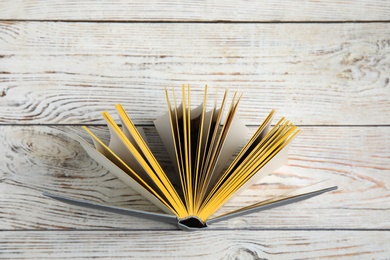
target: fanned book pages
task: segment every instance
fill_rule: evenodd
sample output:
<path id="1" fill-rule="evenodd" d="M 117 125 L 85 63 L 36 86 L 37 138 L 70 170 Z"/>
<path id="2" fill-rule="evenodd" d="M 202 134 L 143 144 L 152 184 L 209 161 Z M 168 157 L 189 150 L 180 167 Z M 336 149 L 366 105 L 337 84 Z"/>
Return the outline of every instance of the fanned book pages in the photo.
<path id="1" fill-rule="evenodd" d="M 226 90 L 220 103 L 215 96 L 211 102 L 212 107 L 208 109 L 207 85 L 204 91 L 203 101 L 198 107 L 191 109 L 190 87 L 182 85 L 181 94 L 177 96 L 174 89 L 165 91 L 168 108 L 168 112 L 153 122 L 174 166 L 174 172 L 165 172 L 149 148 L 142 132 L 137 129 L 124 109 L 120 104 L 115 106 L 121 121 L 122 128 L 116 123 L 108 112 L 102 113 L 110 132 L 110 141 L 107 145 L 85 126 L 84 128 L 93 139 L 94 147 L 80 137 L 76 138 L 90 156 L 124 182 L 166 213 L 153 213 L 109 206 L 47 193 L 45 195 L 61 201 L 81 206 L 171 223 L 185 230 L 196 230 L 218 221 L 303 200 L 338 188 L 332 187 L 293 195 L 289 193 L 237 209 L 232 212 L 217 216 L 214 213 L 235 195 L 252 185 L 287 162 L 287 151 L 290 143 L 300 130 L 284 117 L 271 126 L 275 111 L 271 111 L 249 140 L 243 140 L 247 135 L 247 127 L 235 116 L 241 96 L 236 93 L 229 103 Z"/>

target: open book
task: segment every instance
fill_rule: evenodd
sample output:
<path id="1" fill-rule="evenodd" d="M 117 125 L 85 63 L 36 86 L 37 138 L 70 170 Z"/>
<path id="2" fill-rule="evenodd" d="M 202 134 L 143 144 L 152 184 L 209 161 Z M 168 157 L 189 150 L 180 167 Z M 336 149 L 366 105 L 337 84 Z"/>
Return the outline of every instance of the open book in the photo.
<path id="1" fill-rule="evenodd" d="M 174 172 L 165 172 L 149 148 L 143 133 L 137 129 L 120 103 L 116 107 L 123 127 L 119 127 L 108 112 L 102 113 L 110 132 L 110 141 L 107 145 L 86 127 L 84 127 L 94 142 L 94 147 L 78 136 L 77 139 L 89 155 L 124 182 L 166 213 L 154 213 L 114 207 L 45 193 L 48 196 L 72 204 L 176 224 L 181 229 L 192 230 L 206 227 L 213 222 L 306 199 L 337 188 L 337 186 L 296 195 L 286 194 L 237 209 L 232 212 L 214 217 L 214 213 L 231 198 L 287 162 L 287 150 L 290 143 L 299 131 L 295 125 L 283 118 L 271 127 L 271 122 L 275 113 L 273 109 L 248 141 L 243 142 L 248 132 L 245 125 L 235 116 L 241 96 L 236 93 L 228 105 L 226 90 L 220 103 L 214 98 L 212 107 L 208 109 L 207 85 L 205 89 L 202 104 L 192 110 L 190 88 L 183 85 L 181 90 L 180 105 L 174 89 L 172 89 L 172 99 L 166 89 L 168 112 L 153 122 L 165 146 L 174 166 Z"/>

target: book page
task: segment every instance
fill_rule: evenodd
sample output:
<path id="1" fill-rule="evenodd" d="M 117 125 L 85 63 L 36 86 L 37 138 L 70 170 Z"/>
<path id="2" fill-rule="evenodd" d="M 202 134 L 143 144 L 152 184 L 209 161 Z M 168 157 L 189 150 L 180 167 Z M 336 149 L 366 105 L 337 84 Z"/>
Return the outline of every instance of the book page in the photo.
<path id="1" fill-rule="evenodd" d="M 235 93 L 233 98 L 224 123 L 217 136 L 216 134 L 211 141 L 212 145 L 208 155 L 207 168 L 205 168 L 206 172 L 201 173 L 207 175 L 202 184 L 200 197 L 203 201 L 204 197 L 208 195 L 210 191 L 214 189 L 214 186 L 217 181 L 220 180 L 221 172 L 225 165 L 229 160 L 241 143 L 241 142 L 245 136 L 239 136 L 239 138 L 228 140 L 228 137 L 234 123 L 235 123 L 234 127 L 237 127 L 237 131 L 232 134 L 237 134 L 242 130 L 246 135 L 247 130 L 245 126 L 235 117 L 235 114 L 240 98 L 235 102 L 237 92 Z M 221 110 L 222 112 L 227 92 L 225 92 L 225 96 L 221 106 L 220 112 Z M 221 111 L 218 116 L 220 119 L 221 115 Z M 228 142 L 228 145 L 226 146 L 225 142 Z M 224 153 L 221 158 L 222 151 Z M 217 165 L 219 165 L 219 169 L 217 169 Z M 214 127 L 217 128 L 218 124 Z M 216 132 L 219 129 L 215 129 Z M 223 151 L 224 146 L 225 150 Z"/>
<path id="2" fill-rule="evenodd" d="M 269 174 L 273 173 L 281 167 L 287 164 L 288 160 L 288 154 L 289 146 L 291 145 L 287 145 L 279 152 L 267 163 L 256 173 L 244 184 L 232 195 L 228 201 L 240 194 L 251 186 L 257 183 Z"/>
<path id="3" fill-rule="evenodd" d="M 145 170 L 135 156 L 129 149 L 118 135 L 111 124 L 109 123 L 108 122 L 108 126 L 110 133 L 110 141 L 108 147 L 120 158 L 144 180 L 151 186 L 154 186 L 154 188 L 158 188 L 156 186 Z"/>
<path id="4" fill-rule="evenodd" d="M 184 108 L 182 103 L 177 107 L 175 107 L 176 103 L 176 97 L 175 99 L 173 108 L 169 105 L 168 112 L 154 121 L 155 127 L 159 135 L 174 166 L 176 173 L 182 174 L 178 172 L 184 172 L 184 162 L 187 158 L 184 153 L 185 148 L 184 143 L 183 114 Z M 190 124 L 191 128 L 191 155 L 192 167 L 196 167 L 197 155 L 199 154 L 198 150 L 204 150 L 207 134 L 205 131 L 201 131 L 201 119 L 204 107 L 205 107 L 205 102 L 190 111 L 190 116 L 191 120 Z M 212 115 L 212 111 L 205 112 L 203 128 L 209 129 L 211 124 L 210 119 Z M 179 170 L 178 165 L 183 164 Z M 168 97 L 166 101 L 170 104 Z M 201 144 L 199 139 L 199 138 L 201 138 Z"/>
<path id="5" fill-rule="evenodd" d="M 176 162 L 176 158 L 175 147 L 172 132 L 170 120 L 170 115 L 171 114 L 167 113 L 162 116 L 153 121 L 153 122 L 162 142 L 164 142 L 163 143 L 176 171 L 177 173 L 178 171 L 178 167 Z"/>
<path id="6" fill-rule="evenodd" d="M 157 186 L 156 191 L 162 193 L 167 199 L 172 206 L 176 211 L 179 216 L 183 216 L 187 213 L 185 208 L 178 194 L 167 177 L 160 167 L 151 160 L 145 160 L 141 154 L 137 150 L 134 146 L 127 138 L 112 118 L 107 112 L 103 112 L 103 116 L 107 123 L 111 134 L 113 138 L 114 144 L 110 139 L 110 145 L 115 144 L 114 148 L 118 150 L 118 145 L 122 145 L 125 151 L 113 151 L 116 153 L 123 153 L 125 152 L 131 154 L 136 160 L 136 161 L 143 169 L 141 178 L 147 178 L 147 176 L 151 179 L 151 183 Z"/>
<path id="7" fill-rule="evenodd" d="M 174 210 L 169 205 L 163 198 L 158 199 L 158 194 L 152 195 L 152 189 L 145 184 L 140 183 L 133 178 L 127 173 L 123 170 L 117 165 L 108 158 L 111 156 L 106 148 L 94 138 L 93 139 L 96 149 L 92 147 L 89 143 L 77 135 L 75 138 L 80 144 L 92 159 L 93 159 L 100 164 L 106 169 L 112 173 L 118 178 L 130 187 L 136 191 L 149 201 L 165 212 L 169 214 L 174 214 Z"/>
<path id="8" fill-rule="evenodd" d="M 240 164 L 232 168 L 230 166 L 224 174 L 224 178 L 220 179 L 218 183 L 208 195 L 201 208 L 201 218 L 207 218 L 220 207 L 243 186 L 246 185 L 249 180 L 264 167 L 268 165 L 270 171 L 280 163 L 284 154 L 280 153 L 296 135 L 299 131 L 294 125 L 282 118 L 262 140 L 255 146 L 243 160 L 240 160 Z M 257 176 L 263 176 L 266 172 L 267 168 L 264 168 L 263 172 Z M 268 164 L 274 159 L 275 159 L 272 164 Z"/>
<path id="9" fill-rule="evenodd" d="M 197 196 L 198 200 L 197 203 L 201 203 L 205 195 L 210 182 L 212 178 L 215 163 L 215 159 L 219 154 L 218 148 L 220 141 L 222 137 L 223 131 L 219 128 L 222 117 L 223 112 L 226 102 L 227 95 L 227 91 L 225 91 L 221 104 L 219 108 L 217 108 L 217 101 L 215 98 L 214 108 L 212 112 L 212 118 L 210 121 L 210 126 L 209 131 L 207 134 L 206 142 L 206 146 L 204 150 L 204 157 L 202 165 L 198 172 L 200 185 Z"/>
<path id="10" fill-rule="evenodd" d="M 224 142 L 223 143 L 219 157 L 216 160 L 216 164 L 213 176 L 210 182 L 209 186 L 213 187 L 221 176 L 223 170 L 226 165 L 233 155 L 242 144 L 243 141 L 247 135 L 249 129 L 242 122 L 238 117 L 233 117 L 230 127 Z"/>
<path id="11" fill-rule="evenodd" d="M 161 172 L 163 175 L 163 170 L 144 140 L 122 106 L 117 103 L 116 108 L 123 124 L 123 128 L 127 133 L 126 137 L 129 136 L 128 140 L 131 142 L 138 152 L 151 168 L 156 172 Z M 126 148 L 128 146 L 125 144 Z M 123 140 L 122 141 L 123 144 Z"/>
<path id="12" fill-rule="evenodd" d="M 243 160 L 247 159 L 256 147 L 260 142 L 270 131 L 271 127 L 270 127 L 275 111 L 276 110 L 272 110 L 250 139 L 241 150 L 234 159 L 229 166 L 225 171 L 221 178 L 221 179 L 225 179 L 229 174 L 229 173 L 234 171 L 243 161 Z"/>
<path id="13" fill-rule="evenodd" d="M 244 160 L 232 174 L 236 174 L 228 177 L 228 183 L 224 183 L 224 191 L 226 188 L 226 193 L 230 196 L 236 192 L 241 186 L 245 184 L 264 167 L 266 167 L 275 157 L 282 158 L 277 156 L 282 154 L 282 150 L 287 146 L 289 142 L 299 131 L 296 131 L 296 126 L 291 126 L 288 121 L 284 122 L 283 119 L 256 145 L 253 150 Z M 275 164 L 280 163 L 279 159 L 274 161 Z"/>

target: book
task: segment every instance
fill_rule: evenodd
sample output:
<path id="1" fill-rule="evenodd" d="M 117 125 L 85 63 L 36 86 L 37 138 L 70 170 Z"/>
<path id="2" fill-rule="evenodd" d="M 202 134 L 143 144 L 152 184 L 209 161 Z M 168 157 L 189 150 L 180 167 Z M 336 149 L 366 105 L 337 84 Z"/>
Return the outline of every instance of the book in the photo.
<path id="1" fill-rule="evenodd" d="M 203 102 L 194 109 L 191 103 L 191 87 L 183 85 L 178 98 L 173 87 L 170 94 L 165 88 L 165 96 L 167 103 L 167 112 L 155 120 L 154 124 L 172 162 L 174 170 L 166 173 L 149 147 L 144 133 L 136 127 L 121 104 L 117 104 L 116 109 L 122 124 L 118 125 L 108 112 L 103 112 L 102 115 L 107 124 L 110 134 L 109 144 L 105 143 L 88 128 L 83 127 L 92 139 L 94 147 L 79 136 L 75 137 L 88 154 L 125 183 L 163 211 L 165 213 L 153 213 L 98 204 L 84 200 L 79 200 L 45 192 L 45 195 L 61 201 L 77 205 L 171 223 L 184 230 L 198 230 L 218 221 L 303 200 L 338 188 L 336 186 L 295 195 L 288 193 L 217 216 L 213 216 L 225 203 L 241 192 L 276 170 L 287 162 L 287 152 L 290 144 L 300 130 L 288 120 L 281 118 L 275 125 L 270 126 L 276 110 L 271 111 L 249 140 L 244 140 L 248 133 L 248 129 L 236 115 L 237 109 L 242 96 L 235 92 L 229 105 L 228 94 L 225 90 L 222 100 L 218 102 L 216 93 L 210 109 L 208 87 L 204 88 Z"/>

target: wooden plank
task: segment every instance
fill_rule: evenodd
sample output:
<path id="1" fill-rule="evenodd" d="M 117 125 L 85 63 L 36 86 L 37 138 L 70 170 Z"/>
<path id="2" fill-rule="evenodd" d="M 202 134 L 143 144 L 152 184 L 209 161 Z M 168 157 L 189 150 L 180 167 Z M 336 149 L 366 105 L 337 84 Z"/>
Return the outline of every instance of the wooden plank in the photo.
<path id="1" fill-rule="evenodd" d="M 212 225 L 212 229 L 228 229 L 295 228 L 299 229 L 322 228 L 338 229 L 343 228 L 362 228 L 381 229 L 390 228 L 389 201 L 389 174 L 390 139 L 387 127 L 302 127 L 302 133 L 294 142 L 289 154 L 289 163 L 224 206 L 218 213 L 228 212 L 244 205 L 248 205 L 284 192 L 288 189 L 302 187 L 328 179 L 327 185 L 338 185 L 340 190 L 299 203 L 237 218 Z M 79 229 L 114 228 L 145 229 L 176 229 L 166 224 L 71 206 L 44 197 L 41 192 L 46 191 L 89 200 L 105 204 L 156 212 L 157 208 L 134 192 L 90 158 L 78 144 L 68 136 L 71 131 L 85 136 L 80 127 L 73 128 L 40 126 L 1 126 L 0 131 L 0 142 L 2 146 L 0 150 L 0 187 L 1 193 L 0 230 L 13 230 L 65 228 Z M 168 159 L 153 128 L 145 128 L 152 150 L 170 173 Z M 107 129 L 100 127 L 92 127 L 93 131 L 107 140 Z"/>
<path id="2" fill-rule="evenodd" d="M 216 86 L 244 92 L 244 97 L 239 107 L 246 124 L 257 125 L 273 107 L 297 124 L 315 125 L 388 125 L 390 109 L 389 75 L 390 65 L 390 28 L 387 23 L 373 24 L 171 24 L 121 24 L 37 22 L 0 23 L 0 124 L 68 124 L 103 123 L 100 113 L 103 109 L 112 111 L 114 103 L 121 102 L 130 112 L 132 118 L 138 124 L 148 124 L 166 111 L 164 87 L 189 83 L 196 87 L 194 101 L 200 103 L 203 85 L 210 84 L 212 94 Z"/>
<path id="3" fill-rule="evenodd" d="M 110 231 L 102 232 L 98 231 L 80 232 L 69 231 L 23 232 L 1 232 L 0 245 L 1 257 L 8 259 L 83 259 L 98 258 L 111 259 L 115 258 L 124 259 L 134 258 L 139 259 L 170 259 L 174 258 L 185 259 L 234 259 L 314 259 L 386 259 L 390 253 L 388 245 L 390 238 L 390 232 L 372 231 L 277 231 L 273 230 L 269 231 L 238 230 L 233 232 L 217 231 L 184 232 L 180 231 Z"/>
<path id="4" fill-rule="evenodd" d="M 368 1 L 369 0 L 346 1 L 333 0 L 329 1 L 301 1 L 297 0 L 289 1 L 257 1 L 253 0 L 247 1 L 242 0 L 234 1 L 173 1 L 121 1 L 109 2 L 88 0 L 84 1 L 71 0 L 67 1 L 53 0 L 49 2 L 41 0 L 16 1 L 6 0 L 0 2 L 0 19 L 67 20 L 81 20 L 86 21 L 91 20 L 126 21 L 243 21 L 345 21 L 390 20 L 390 6 L 388 1 L 384 0 Z"/>

